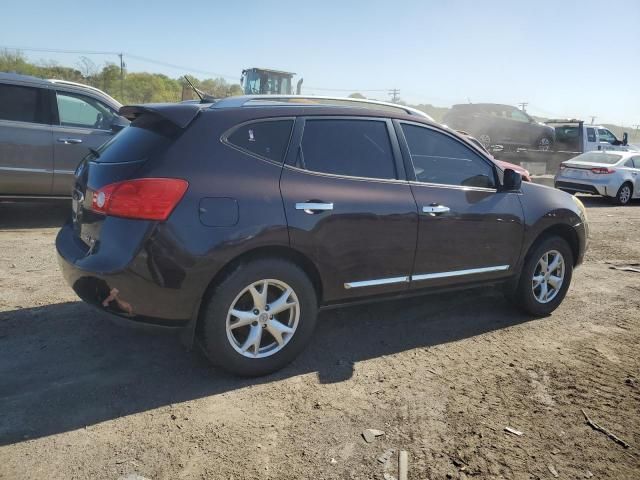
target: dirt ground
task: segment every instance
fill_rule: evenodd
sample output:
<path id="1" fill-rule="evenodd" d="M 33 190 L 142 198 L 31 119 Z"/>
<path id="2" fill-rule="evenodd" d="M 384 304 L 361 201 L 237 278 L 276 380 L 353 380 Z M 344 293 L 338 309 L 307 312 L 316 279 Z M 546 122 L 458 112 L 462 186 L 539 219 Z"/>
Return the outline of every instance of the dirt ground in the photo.
<path id="1" fill-rule="evenodd" d="M 576 273 L 566 300 L 551 317 L 531 320 L 510 308 L 496 291 L 475 291 L 324 312 L 311 346 L 290 366 L 277 374 L 255 380 L 239 379 L 210 367 L 200 355 L 184 351 L 176 337 L 124 328 L 80 302 L 59 275 L 53 245 L 57 228 L 67 214 L 68 205 L 0 204 L 0 479 L 379 479 L 397 477 L 397 450 L 409 451 L 409 479 L 482 478 L 535 479 L 639 479 L 640 471 L 640 274 L 611 269 L 609 263 L 640 263 L 640 202 L 627 207 L 613 207 L 600 198 L 586 198 L 592 237 L 585 264 Z M 586 424 L 581 409 L 594 421 L 630 444 L 628 450 Z M 368 444 L 360 434 L 369 427 L 386 432 Z M 377 459 L 391 448 L 394 452 L 385 464 Z M 504 431 L 506 426 L 523 432 L 521 437 Z"/>

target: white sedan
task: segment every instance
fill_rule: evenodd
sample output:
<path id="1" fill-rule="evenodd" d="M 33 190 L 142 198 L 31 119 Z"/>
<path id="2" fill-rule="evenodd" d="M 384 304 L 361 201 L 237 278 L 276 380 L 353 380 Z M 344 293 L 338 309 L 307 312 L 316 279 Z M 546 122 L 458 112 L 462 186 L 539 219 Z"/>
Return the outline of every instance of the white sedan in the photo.
<path id="1" fill-rule="evenodd" d="M 588 193 L 610 197 L 618 204 L 625 205 L 633 198 L 640 198 L 640 152 L 636 151 L 625 152 L 621 151 L 589 151 L 562 163 L 554 181 L 555 187 L 570 193 Z"/>

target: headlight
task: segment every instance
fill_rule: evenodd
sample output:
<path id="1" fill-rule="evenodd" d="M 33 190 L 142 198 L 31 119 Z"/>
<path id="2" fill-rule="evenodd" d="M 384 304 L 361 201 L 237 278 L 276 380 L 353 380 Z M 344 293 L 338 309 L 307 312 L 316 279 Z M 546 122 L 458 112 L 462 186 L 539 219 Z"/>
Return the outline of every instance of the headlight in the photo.
<path id="1" fill-rule="evenodd" d="M 586 208 L 582 201 L 577 197 L 575 195 L 571 195 L 572 198 L 578 207 L 581 213 L 582 218 L 583 216 L 583 221 L 586 222 L 587 220 Z"/>

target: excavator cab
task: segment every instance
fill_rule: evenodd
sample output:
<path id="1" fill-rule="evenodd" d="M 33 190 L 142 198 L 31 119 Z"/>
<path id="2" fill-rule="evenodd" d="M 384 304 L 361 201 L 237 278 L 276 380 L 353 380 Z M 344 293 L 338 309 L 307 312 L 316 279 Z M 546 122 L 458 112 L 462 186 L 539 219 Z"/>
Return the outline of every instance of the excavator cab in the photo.
<path id="1" fill-rule="evenodd" d="M 274 70 L 255 68 L 250 68 L 242 71 L 241 82 L 240 82 L 245 95 L 265 94 L 286 95 L 293 95 L 292 83 L 292 79 L 295 73 Z M 302 81 L 301 79 L 298 83 L 297 93 L 299 94 Z"/>

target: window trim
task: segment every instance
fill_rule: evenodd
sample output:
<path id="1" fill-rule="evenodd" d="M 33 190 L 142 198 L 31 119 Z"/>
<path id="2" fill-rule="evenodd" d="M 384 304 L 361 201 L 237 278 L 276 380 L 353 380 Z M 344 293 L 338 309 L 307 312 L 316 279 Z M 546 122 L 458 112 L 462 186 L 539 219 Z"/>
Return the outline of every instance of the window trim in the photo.
<path id="1" fill-rule="evenodd" d="M 407 180 L 405 168 L 403 162 L 398 138 L 390 118 L 381 116 L 334 115 L 305 115 L 297 118 L 296 126 L 294 128 L 295 136 L 290 148 L 284 166 L 294 170 L 306 173 L 333 178 L 390 183 L 397 183 L 406 184 Z M 384 122 L 386 125 L 387 133 L 391 149 L 394 170 L 396 175 L 396 179 L 386 178 L 342 175 L 302 168 L 296 165 L 298 152 L 301 147 L 304 134 L 304 130 L 307 121 L 315 121 L 318 120 L 350 120 Z"/>
<path id="2" fill-rule="evenodd" d="M 52 117 L 52 125 L 60 128 L 77 129 L 92 131 L 111 132 L 111 129 L 106 129 L 82 126 L 68 125 L 63 125 L 61 122 L 57 94 L 60 93 L 68 96 L 81 98 L 85 97 L 90 99 L 103 105 L 105 108 L 113 113 L 114 117 L 119 117 L 119 113 L 106 103 L 100 99 L 89 94 L 77 92 L 72 90 L 68 90 L 55 87 L 50 89 L 52 97 L 52 102 L 54 110 Z"/>
<path id="3" fill-rule="evenodd" d="M 281 117 L 268 117 L 248 120 L 235 125 L 223 132 L 219 139 L 222 144 L 227 146 L 242 153 L 263 161 L 276 165 L 281 166 L 286 162 L 291 148 L 293 136 L 296 129 L 296 117 L 292 116 L 285 116 Z M 247 125 L 258 123 L 271 122 L 274 121 L 291 121 L 292 123 L 288 141 L 284 153 L 283 158 L 279 161 L 268 158 L 240 147 L 230 142 L 229 137 L 237 130 Z"/>
<path id="4" fill-rule="evenodd" d="M 500 180 L 497 172 L 498 166 L 474 145 L 469 144 L 458 138 L 452 133 L 428 124 L 403 120 L 394 120 L 394 123 L 400 144 L 405 164 L 405 169 L 407 173 L 407 178 L 410 184 L 453 189 L 467 191 L 475 191 L 498 192 L 500 184 Z M 402 128 L 403 124 L 411 125 L 423 128 L 439 133 L 444 134 L 448 136 L 470 150 L 489 166 L 493 172 L 495 188 L 465 186 L 461 185 L 448 184 L 425 182 L 419 181 L 415 175 L 415 167 L 413 163 L 407 141 Z"/>

